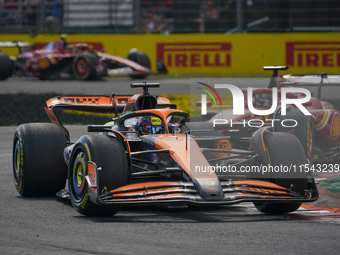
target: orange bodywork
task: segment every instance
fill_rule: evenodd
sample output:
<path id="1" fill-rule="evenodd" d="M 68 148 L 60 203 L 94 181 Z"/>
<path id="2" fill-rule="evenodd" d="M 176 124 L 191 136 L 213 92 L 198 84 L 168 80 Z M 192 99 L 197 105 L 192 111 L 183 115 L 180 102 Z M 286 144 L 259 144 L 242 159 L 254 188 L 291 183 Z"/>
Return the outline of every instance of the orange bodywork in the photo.
<path id="1" fill-rule="evenodd" d="M 216 175 L 215 170 L 205 157 L 202 150 L 194 139 L 188 134 L 170 134 L 167 121 L 168 115 L 183 116 L 187 119 L 187 114 L 182 111 L 173 109 L 148 109 L 136 111 L 119 120 L 123 121 L 130 117 L 153 115 L 160 117 L 163 121 L 166 128 L 166 134 L 155 135 L 151 137 L 152 147 L 159 150 L 164 150 L 179 165 L 177 174 L 181 174 L 180 180 L 186 181 L 160 181 L 129 184 L 100 195 L 99 184 L 96 177 L 98 169 L 91 163 L 88 164 L 88 175 L 91 179 L 86 180 L 90 183 L 89 189 L 94 195 L 91 199 L 93 202 L 101 204 L 123 204 L 166 202 L 173 201 L 177 202 L 223 204 L 229 204 L 244 201 L 264 201 L 263 197 L 269 201 L 276 199 L 286 200 L 289 199 L 300 199 L 307 200 L 303 198 L 297 198 L 295 193 L 276 184 L 259 180 L 229 181 L 220 181 Z M 82 111 L 89 111 L 103 113 L 115 113 L 130 109 L 125 108 L 137 103 L 140 93 L 133 96 L 125 95 L 118 96 L 114 94 L 110 96 L 66 96 L 51 98 L 46 102 L 47 106 L 45 110 L 52 123 L 61 125 L 53 110 L 54 107 L 59 107 L 71 110 Z M 131 149 L 128 139 L 120 132 L 112 129 L 111 131 L 122 137 L 126 142 L 126 150 L 131 158 L 134 154 L 131 150 L 133 144 L 131 142 Z M 218 149 L 231 149 L 231 143 L 227 140 L 221 140 Z M 158 105 L 169 104 L 169 100 L 163 97 L 157 97 Z M 264 128 L 259 141 L 265 152 L 263 136 L 265 131 Z M 230 152 L 216 152 L 217 156 L 224 157 L 228 156 Z M 64 128 L 65 135 L 68 137 L 68 131 Z M 142 136 L 138 141 L 144 142 Z"/>
<path id="2" fill-rule="evenodd" d="M 147 191 L 150 193 L 155 192 L 159 192 L 164 191 L 169 192 L 174 191 L 178 192 L 178 188 L 169 188 L 165 189 L 154 189 L 150 191 Z M 114 197 L 127 195 L 131 195 L 136 194 L 136 195 L 142 193 L 139 191 L 133 191 L 135 192 L 120 193 L 111 195 Z"/>
<path id="3" fill-rule="evenodd" d="M 93 184 L 96 185 L 97 185 L 96 174 L 96 169 L 94 164 L 90 163 L 88 163 L 87 166 L 88 171 L 88 175 L 91 179 Z M 93 188 L 89 186 L 87 187 L 89 188 L 95 193 L 97 193 L 97 189 L 95 188 Z"/>
<path id="4" fill-rule="evenodd" d="M 126 186 L 124 186 L 120 188 L 115 189 L 115 192 L 124 192 L 133 189 L 144 188 L 148 188 L 156 186 L 168 186 L 179 185 L 175 182 L 150 182 L 148 183 L 133 184 Z"/>
<path id="5" fill-rule="evenodd" d="M 248 191 L 263 193 L 267 193 L 267 195 L 271 195 L 286 194 L 288 195 L 288 192 L 286 191 L 281 191 L 265 189 L 260 188 L 244 187 L 236 187 L 235 190 L 238 191 L 240 190 L 245 191 L 250 190 Z"/>
<path id="6" fill-rule="evenodd" d="M 136 103 L 137 99 L 141 94 L 137 94 L 132 96 L 130 95 L 122 95 L 100 96 L 62 96 L 51 98 L 45 102 L 48 108 L 56 106 L 67 108 L 68 105 L 72 111 L 72 109 L 78 110 L 95 112 L 106 113 L 114 113 L 116 107 L 120 113 L 128 103 Z M 164 104 L 171 103 L 168 99 L 164 97 L 158 97 L 159 103 Z"/>
<path id="7" fill-rule="evenodd" d="M 183 169 L 186 172 L 194 179 L 199 178 L 215 179 L 217 177 L 215 173 L 210 171 L 204 172 L 197 172 L 194 166 L 190 167 L 190 162 L 195 162 L 195 166 L 196 165 L 203 167 L 209 167 L 210 163 L 206 159 L 199 147 L 196 141 L 189 136 L 182 134 L 167 134 L 155 137 L 155 145 L 154 145 L 156 149 L 169 149 L 169 154 Z M 171 109 L 154 109 L 150 110 L 135 111 L 136 114 L 142 114 L 146 112 L 150 113 L 150 115 L 156 115 L 162 118 L 164 122 L 166 127 L 168 126 L 166 120 L 170 114 L 183 113 L 183 111 Z M 167 129 L 167 133 L 169 132 Z"/>
<path id="8" fill-rule="evenodd" d="M 185 140 L 187 135 L 179 134 L 174 135 L 172 134 L 168 134 L 166 135 L 158 136 L 155 140 L 155 147 L 158 149 L 169 149 L 169 154 L 183 169 L 186 172 L 194 179 L 201 178 L 213 179 L 217 178 L 216 174 L 210 171 L 204 172 L 200 171 L 196 171 L 195 167 L 191 166 L 190 162 L 195 162 L 195 166 L 206 167 L 211 166 L 201 151 L 196 141 L 189 136 L 188 135 L 187 147 Z"/>
<path id="9" fill-rule="evenodd" d="M 116 96 L 65 96 L 52 98 L 46 101 L 47 107 L 50 107 L 58 105 L 62 105 L 95 106 L 115 107 L 114 101 L 116 102 L 116 106 L 119 107 L 124 107 L 132 96 L 130 95 L 124 96 L 120 96 L 114 95 Z"/>
<path id="10" fill-rule="evenodd" d="M 272 198 L 276 198 L 278 197 L 274 194 L 270 195 L 257 194 L 251 193 L 236 193 L 240 196 L 245 196 L 252 197 L 250 196 L 257 197 L 261 197 Z M 288 196 L 280 196 L 280 198 L 287 198 L 287 199 L 291 197 L 287 195 Z"/>
<path id="11" fill-rule="evenodd" d="M 163 119 L 165 121 L 168 116 L 172 113 L 181 113 L 184 111 L 172 109 L 147 109 L 149 110 L 145 110 L 135 111 L 136 114 L 150 113 L 150 115 L 157 115 Z"/>
<path id="12" fill-rule="evenodd" d="M 276 184 L 263 181 L 259 180 L 248 180 L 246 181 L 235 181 L 235 185 L 236 184 L 253 185 L 260 186 L 273 187 L 271 188 L 285 189 L 280 186 Z"/>

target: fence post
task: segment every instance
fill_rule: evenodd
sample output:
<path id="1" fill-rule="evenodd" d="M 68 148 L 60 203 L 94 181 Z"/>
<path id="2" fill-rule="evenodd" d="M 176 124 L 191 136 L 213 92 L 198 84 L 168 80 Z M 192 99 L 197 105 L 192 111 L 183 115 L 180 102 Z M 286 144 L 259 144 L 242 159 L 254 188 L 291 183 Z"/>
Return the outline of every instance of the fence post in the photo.
<path id="1" fill-rule="evenodd" d="M 44 24 L 46 16 L 45 13 L 46 15 L 46 8 L 45 1 L 40 1 L 39 5 L 40 9 L 39 17 L 40 19 L 40 23 L 41 24 L 37 23 L 37 26 L 39 26 L 39 30 L 38 30 L 39 32 L 37 33 L 42 33 L 44 30 Z"/>
<path id="2" fill-rule="evenodd" d="M 18 13 L 19 11 L 18 15 L 19 14 L 18 20 L 18 24 L 20 28 L 22 28 L 23 22 L 23 3 L 21 0 L 19 3 Z"/>
<path id="3" fill-rule="evenodd" d="M 118 6 L 118 2 L 119 1 L 115 0 L 115 23 L 116 27 L 115 30 L 116 32 L 114 33 L 118 34 L 119 33 L 119 29 L 118 25 L 119 21 L 118 15 L 119 13 L 118 8 L 119 4 Z"/>
<path id="4" fill-rule="evenodd" d="M 242 3 L 243 5 L 243 0 L 237 0 L 237 28 L 239 32 L 242 32 L 243 30 L 243 8 Z"/>
<path id="5" fill-rule="evenodd" d="M 135 4 L 134 6 L 135 10 L 134 14 L 135 12 L 135 23 L 136 29 L 135 33 L 140 34 L 141 34 L 141 23 L 140 25 L 141 19 L 141 1 L 139 0 L 135 0 Z"/>

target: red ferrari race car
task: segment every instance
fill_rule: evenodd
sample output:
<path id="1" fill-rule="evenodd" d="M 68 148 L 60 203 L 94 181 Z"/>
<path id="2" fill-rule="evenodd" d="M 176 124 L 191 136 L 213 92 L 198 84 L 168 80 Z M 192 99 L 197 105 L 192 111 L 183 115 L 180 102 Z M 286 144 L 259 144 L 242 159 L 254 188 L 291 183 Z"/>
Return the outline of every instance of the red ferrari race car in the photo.
<path id="1" fill-rule="evenodd" d="M 340 86 L 340 75 L 328 75 L 324 73 L 320 75 L 289 75 L 279 76 L 278 70 L 288 70 L 287 66 L 266 66 L 264 70 L 273 70 L 273 74 L 269 83 L 268 88 L 253 88 L 252 93 L 252 99 L 254 108 L 261 110 L 267 110 L 271 108 L 273 103 L 273 88 L 278 88 L 278 101 L 277 108 L 271 115 L 258 115 L 254 114 L 249 110 L 247 100 L 248 89 L 241 89 L 245 97 L 244 104 L 246 109 L 243 115 L 235 116 L 232 109 L 218 110 L 208 110 L 206 115 L 201 115 L 201 120 L 210 122 L 211 126 L 218 119 L 226 119 L 229 123 L 233 122 L 235 124 L 233 128 L 229 125 L 226 130 L 222 131 L 225 136 L 229 133 L 228 129 L 233 129 L 236 127 L 240 129 L 239 133 L 242 138 L 247 132 L 250 136 L 252 128 L 243 123 L 254 122 L 254 120 L 258 120 L 258 125 L 265 126 L 273 126 L 273 131 L 284 132 L 288 132 L 297 136 L 303 146 L 308 160 L 315 163 L 338 162 L 340 155 L 340 111 L 334 108 L 331 103 L 321 100 L 321 91 L 324 86 Z M 287 105 L 287 115 L 282 115 L 280 105 L 282 88 L 294 88 L 304 86 L 318 86 L 318 91 L 316 97 L 311 97 L 309 101 L 302 104 L 310 113 L 310 116 L 303 114 L 295 105 Z M 288 99 L 293 99 L 304 98 L 306 94 L 293 92 L 285 94 Z M 282 125 L 283 121 L 292 125 Z M 234 132 L 234 138 L 238 134 Z M 212 106 L 210 101 L 208 106 Z M 196 105 L 200 105 L 199 101 Z"/>
<path id="2" fill-rule="evenodd" d="M 45 110 L 52 123 L 33 123 L 20 125 L 14 135 L 13 150 L 13 170 L 15 187 L 22 196 L 48 196 L 57 194 L 62 197 L 70 199 L 73 206 L 80 214 L 94 216 L 109 216 L 115 214 L 121 206 L 134 205 L 203 205 L 207 206 L 228 205 L 243 202 L 253 202 L 259 211 L 266 213 L 287 213 L 297 210 L 302 203 L 315 201 L 319 196 L 314 179 L 304 168 L 307 163 L 302 146 L 296 137 L 288 133 L 271 132 L 266 128 L 259 128 L 248 140 L 248 149 L 244 150 L 221 145 L 229 145 L 233 135 L 221 136 L 212 136 L 208 139 L 200 130 L 195 130 L 195 123 L 188 122 L 189 116 L 186 112 L 179 110 L 164 97 L 149 95 L 149 88 L 159 87 L 159 84 L 136 83 L 130 85 L 134 88 L 143 88 L 143 93 L 129 96 L 125 95 L 95 96 L 62 96 L 49 99 Z M 103 125 L 88 125 L 88 133 L 83 135 L 74 143 L 70 142 L 69 132 L 59 121 L 55 113 L 56 108 L 103 113 L 113 113 L 117 115 L 113 120 Z M 291 168 L 290 173 L 282 171 Z M 266 171 L 270 168 L 276 171 Z"/>
<path id="3" fill-rule="evenodd" d="M 105 76 L 113 76 L 128 75 L 132 78 L 138 79 L 142 79 L 146 77 L 150 74 L 150 61 L 148 57 L 144 52 L 134 49 L 130 50 L 127 59 L 117 56 L 110 55 L 99 51 L 92 51 L 87 43 L 67 43 L 65 39 L 61 38 L 60 40 L 54 41 L 47 44 L 31 46 L 27 43 L 23 42 L 0 42 L 0 47 L 18 47 L 20 52 L 16 59 L 12 60 L 5 54 L 0 52 L 0 80 L 4 80 L 13 75 L 32 77 L 37 77 L 41 79 L 53 79 L 73 78 L 81 80 L 92 80 L 99 79 Z"/>

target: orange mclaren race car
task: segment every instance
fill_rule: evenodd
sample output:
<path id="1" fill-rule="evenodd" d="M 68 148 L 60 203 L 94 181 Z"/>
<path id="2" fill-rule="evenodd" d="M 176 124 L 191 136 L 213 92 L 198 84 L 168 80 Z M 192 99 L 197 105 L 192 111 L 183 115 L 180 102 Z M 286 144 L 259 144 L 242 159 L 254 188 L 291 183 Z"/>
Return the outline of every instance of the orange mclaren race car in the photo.
<path id="1" fill-rule="evenodd" d="M 121 96 L 113 94 L 109 96 L 62 96 L 49 99 L 45 109 L 52 123 L 34 123 L 20 125 L 14 135 L 13 150 L 13 170 L 16 189 L 23 196 L 47 196 L 56 194 L 70 199 L 74 208 L 81 214 L 95 216 L 109 216 L 115 214 L 121 206 L 134 205 L 203 205 L 207 206 L 228 205 L 243 202 L 253 202 L 258 210 L 265 213 L 285 213 L 297 210 L 302 202 L 313 202 L 319 197 L 314 179 L 304 168 L 307 162 L 302 145 L 294 135 L 287 133 L 273 133 L 267 128 L 260 128 L 249 138 L 245 138 L 243 142 L 250 144 L 248 150 L 230 148 L 232 136 L 214 136 L 215 131 L 211 129 L 210 136 L 202 135 L 198 127 L 194 130 L 195 123 L 190 123 L 188 113 L 179 110 L 164 97 L 149 95 L 149 88 L 159 87 L 159 84 L 138 83 L 130 85 L 134 88 L 143 88 L 143 93 L 130 96 Z M 75 144 L 70 143 L 69 133 L 59 121 L 55 113 L 55 108 L 103 113 L 114 113 L 118 116 L 106 124 L 88 126 L 88 134 L 81 136 Z"/>

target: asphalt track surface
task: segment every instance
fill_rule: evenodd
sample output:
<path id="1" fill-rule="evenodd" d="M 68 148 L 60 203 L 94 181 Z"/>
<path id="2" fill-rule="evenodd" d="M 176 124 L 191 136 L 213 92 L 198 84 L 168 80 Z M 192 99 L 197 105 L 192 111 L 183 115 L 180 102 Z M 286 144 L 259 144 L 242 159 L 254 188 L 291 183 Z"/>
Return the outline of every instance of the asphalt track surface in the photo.
<path id="1" fill-rule="evenodd" d="M 140 93 L 140 90 L 137 91 L 130 88 L 130 83 L 143 82 L 143 80 L 119 79 L 104 79 L 101 81 L 90 82 L 74 81 L 53 81 L 47 82 L 34 79 L 28 79 L 12 78 L 0 83 L 0 94 L 11 93 L 46 93 L 53 92 L 63 94 L 70 94 L 74 95 L 79 94 L 105 95 L 109 95 L 113 92 L 116 94 L 129 94 Z M 147 82 L 155 83 L 159 82 L 161 85 L 160 89 L 150 89 L 150 93 L 173 94 L 190 94 L 190 83 L 198 81 L 205 82 L 210 84 L 219 83 L 226 83 L 241 86 L 246 83 L 247 79 L 240 79 L 234 78 L 230 80 L 224 78 L 214 79 L 209 78 L 189 79 L 182 78 L 180 79 L 175 79 L 159 80 L 157 79 L 147 80 Z M 258 78 L 256 84 L 258 86 L 267 86 L 269 79 L 265 78 Z"/>
<path id="2" fill-rule="evenodd" d="M 125 208 L 113 217 L 101 218 L 84 217 L 75 211 L 68 200 L 63 200 L 56 198 L 22 198 L 16 191 L 13 183 L 12 164 L 12 140 L 16 127 L 0 127 L 0 194 L 1 199 L 0 220 L 0 254 L 162 254 L 338 254 L 340 246 L 339 241 L 339 214 L 320 209 L 307 209 L 301 208 L 296 212 L 285 215 L 268 215 L 260 213 L 249 203 L 213 208 L 192 208 L 181 210 L 175 210 L 157 207 Z M 73 85 L 89 94 L 93 91 L 97 94 L 106 93 L 106 89 L 113 87 L 117 89 L 125 85 L 120 84 L 116 81 L 105 81 L 97 83 L 44 82 L 15 79 L 0 83 L 1 93 L 7 93 L 6 89 L 14 89 L 12 93 L 25 92 L 50 92 L 75 93 Z M 164 94 L 179 93 L 182 80 L 165 80 L 162 84 L 170 84 L 161 89 Z M 86 133 L 86 126 L 68 126 L 73 142 L 81 135 Z M 115 93 L 127 93 L 125 86 L 121 91 Z M 177 89 L 173 93 L 172 83 Z M 254 83 L 253 78 L 247 82 Z"/>
<path id="3" fill-rule="evenodd" d="M 128 78 L 108 78 L 101 81 L 89 82 L 67 80 L 61 81 L 41 81 L 37 79 L 10 78 L 6 81 L 0 81 L 0 94 L 13 93 L 48 93 L 52 92 L 60 94 L 78 95 L 109 95 L 113 92 L 116 94 L 128 94 L 141 93 L 137 91 L 130 88 L 130 83 L 142 82 L 145 80 L 132 80 Z M 201 82 L 206 83 L 212 86 L 215 84 L 232 84 L 241 88 L 254 87 L 254 88 L 259 87 L 267 88 L 270 80 L 269 78 L 230 78 L 226 77 L 222 78 L 187 78 L 157 79 L 156 74 L 146 82 L 156 83 L 160 83 L 161 87 L 158 89 L 150 89 L 150 93 L 161 94 L 190 94 L 190 84 L 197 84 L 197 82 Z M 329 87 L 325 86 L 322 90 L 322 99 L 334 100 L 339 99 L 340 87 Z M 310 90 L 317 94 L 317 87 L 306 87 Z M 197 90 L 197 94 L 201 91 Z"/>

